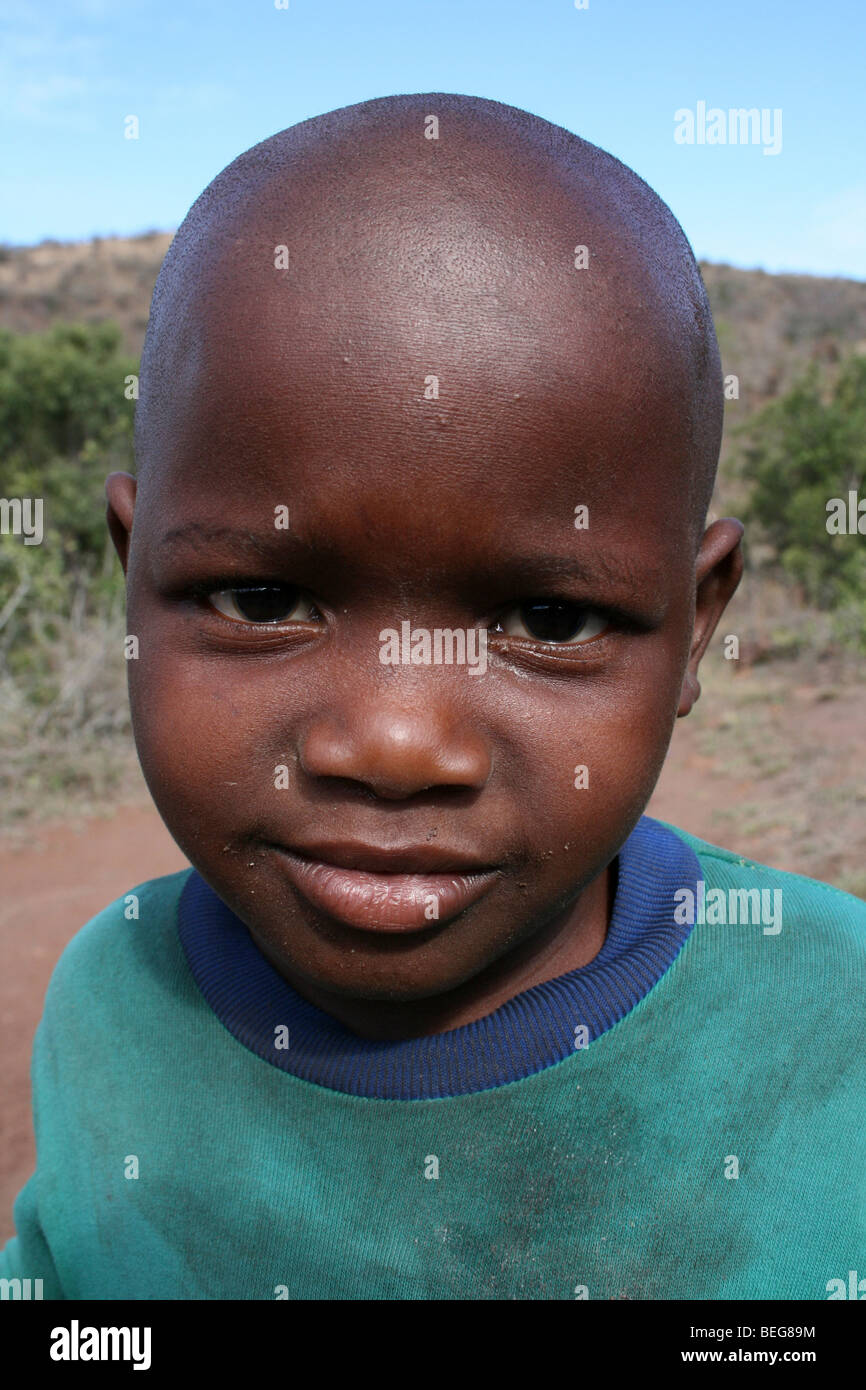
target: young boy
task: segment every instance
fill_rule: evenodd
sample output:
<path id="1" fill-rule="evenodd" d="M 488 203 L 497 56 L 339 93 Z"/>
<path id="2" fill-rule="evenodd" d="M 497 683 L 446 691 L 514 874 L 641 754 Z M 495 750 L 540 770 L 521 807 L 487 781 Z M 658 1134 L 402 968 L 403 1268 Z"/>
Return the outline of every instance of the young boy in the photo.
<path id="1" fill-rule="evenodd" d="M 303 123 L 244 153 L 203 192 L 175 238 L 153 295 L 136 426 L 137 475 L 107 479 L 109 527 L 127 575 L 130 691 L 137 751 L 158 809 L 194 869 L 145 883 L 98 915 L 68 946 L 54 974 L 33 1055 L 38 1171 L 20 1195 L 2 1275 L 42 1280 L 46 1299 L 533 1299 L 828 1298 L 864 1263 L 864 1053 L 859 1007 L 866 955 L 866 905 L 825 885 L 759 866 L 644 816 L 674 727 L 699 696 L 698 665 L 741 574 L 740 523 L 725 518 L 705 528 L 724 410 L 718 350 L 702 282 L 683 232 L 653 191 L 611 156 L 538 118 L 494 102 L 437 94 L 374 100 Z"/>

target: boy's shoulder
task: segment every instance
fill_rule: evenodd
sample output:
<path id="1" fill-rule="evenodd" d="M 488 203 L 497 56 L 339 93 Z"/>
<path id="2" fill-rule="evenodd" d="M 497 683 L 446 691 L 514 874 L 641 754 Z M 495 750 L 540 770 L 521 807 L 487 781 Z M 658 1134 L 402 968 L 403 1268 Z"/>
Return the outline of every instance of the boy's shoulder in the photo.
<path id="1" fill-rule="evenodd" d="M 701 839 L 673 824 L 661 822 L 692 849 L 698 859 L 708 892 L 712 889 L 738 893 L 752 890 L 779 894 L 785 925 L 789 927 L 809 927 L 818 931 L 824 928 L 840 931 L 862 950 L 866 950 L 866 901 L 824 882 L 803 875 L 769 866 Z"/>
<path id="2" fill-rule="evenodd" d="M 192 869 L 138 883 L 89 920 L 68 943 L 52 973 L 34 1043 L 31 1068 L 37 1141 L 47 1144 L 59 1125 L 103 1125 L 112 1105 L 116 1108 L 125 1088 L 137 1086 L 145 1058 L 151 1080 L 156 1076 L 158 1059 L 167 1086 L 177 1065 L 179 1042 L 208 1010 L 192 980 L 178 931 L 178 904 Z"/>
<path id="3" fill-rule="evenodd" d="M 92 993 L 82 994 L 83 990 L 92 991 L 98 981 L 104 985 L 96 999 L 119 998 L 129 991 L 138 992 L 146 976 L 161 973 L 179 959 L 181 949 L 177 934 L 178 903 L 193 869 L 187 868 L 178 872 L 144 881 L 110 903 L 78 930 L 65 947 L 53 971 L 46 998 L 46 1005 L 72 1000 L 96 1002 Z"/>

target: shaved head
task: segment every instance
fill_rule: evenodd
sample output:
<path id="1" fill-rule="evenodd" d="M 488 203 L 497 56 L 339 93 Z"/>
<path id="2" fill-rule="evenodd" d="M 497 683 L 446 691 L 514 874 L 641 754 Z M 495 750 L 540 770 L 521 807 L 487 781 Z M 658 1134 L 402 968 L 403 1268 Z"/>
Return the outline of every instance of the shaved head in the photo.
<path id="1" fill-rule="evenodd" d="M 136 414 L 136 451 L 139 479 L 145 487 L 155 459 L 171 457 L 176 400 L 189 399 L 207 375 L 218 340 L 231 333 L 241 374 L 250 342 L 265 345 L 276 379 L 249 381 L 249 391 L 266 417 L 277 378 L 289 385 L 299 357 L 321 378 L 336 378 L 364 355 L 370 377 L 386 376 L 393 386 L 395 416 L 405 407 L 400 364 L 441 360 L 444 345 L 475 346 L 490 410 L 495 408 L 502 362 L 552 391 L 551 411 L 563 394 L 589 405 L 602 394 L 610 396 L 626 431 L 645 397 L 674 388 L 689 441 L 682 497 L 697 545 L 712 490 L 719 450 L 723 407 L 719 354 L 703 282 L 687 239 L 669 209 L 639 177 L 612 156 L 560 127 L 508 105 L 459 95 L 435 93 L 382 98 L 337 110 L 284 130 L 247 151 L 220 173 L 196 201 L 172 243 L 156 285 L 142 359 L 141 397 Z M 471 431 L 458 404 L 448 424 L 472 445 Z M 363 414 L 365 401 L 355 382 L 353 407 Z"/>

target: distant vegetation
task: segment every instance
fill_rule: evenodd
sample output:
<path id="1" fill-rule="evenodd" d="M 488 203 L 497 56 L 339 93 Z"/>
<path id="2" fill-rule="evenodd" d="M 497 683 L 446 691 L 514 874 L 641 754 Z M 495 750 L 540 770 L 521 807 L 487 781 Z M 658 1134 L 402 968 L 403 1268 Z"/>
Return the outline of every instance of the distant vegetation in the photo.
<path id="1" fill-rule="evenodd" d="M 741 476 L 751 485 L 743 519 L 754 521 L 771 548 L 770 562 L 799 584 L 804 600 L 831 613 L 838 640 L 866 650 L 866 537 L 856 529 L 859 498 L 866 500 L 866 356 L 856 356 L 846 361 L 829 390 L 815 365 L 786 393 L 752 417 L 747 428 L 748 441 L 738 458 Z M 833 534 L 827 528 L 838 520 L 827 512 L 830 500 L 837 499 L 844 517 L 842 534 Z M 847 517 L 850 493 L 855 495 L 853 516 Z"/>
<path id="2" fill-rule="evenodd" d="M 124 379 L 138 370 L 136 360 L 120 351 L 120 333 L 112 323 L 86 326 L 57 325 L 47 335 L 21 336 L 0 332 L 0 496 L 43 498 L 44 538 L 40 545 L 25 545 L 20 537 L 0 534 L 0 608 L 5 609 L 0 648 L 8 669 L 17 674 L 28 669 L 46 676 L 46 647 L 75 613 L 79 621 L 115 607 L 119 578 L 105 523 L 104 480 L 109 471 L 133 467 L 132 440 L 133 402 L 124 396 Z M 51 680 L 35 682 L 34 693 L 49 698 Z"/>
<path id="3" fill-rule="evenodd" d="M 45 813 L 61 808 L 68 790 L 83 783 L 100 799 L 123 770 L 111 755 L 111 738 L 128 729 L 122 653 L 124 584 L 105 525 L 104 479 L 112 469 L 132 469 L 133 402 L 124 397 L 124 379 L 137 371 L 136 359 L 121 350 L 119 330 L 112 323 L 86 326 L 57 325 L 45 335 L 0 334 L 0 497 L 42 499 L 44 536 L 40 545 L 26 545 L 21 536 L 0 534 L 0 796 L 4 821 L 29 812 L 36 804 Z"/>

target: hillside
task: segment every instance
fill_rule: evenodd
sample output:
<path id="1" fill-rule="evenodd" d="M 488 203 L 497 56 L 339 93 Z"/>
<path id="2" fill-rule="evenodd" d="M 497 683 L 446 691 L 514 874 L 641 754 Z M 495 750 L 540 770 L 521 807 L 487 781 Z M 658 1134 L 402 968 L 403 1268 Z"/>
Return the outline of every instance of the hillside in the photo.
<path id="1" fill-rule="evenodd" d="M 65 243 L 46 241 L 31 247 L 0 247 L 0 325 L 18 333 L 41 333 L 59 321 L 97 322 L 112 318 L 121 328 L 124 348 L 137 355 L 141 350 L 154 283 L 173 234 L 153 232 L 130 238 L 95 238 L 87 242 Z"/>
<path id="2" fill-rule="evenodd" d="M 701 263 L 712 307 L 726 372 L 738 375 L 740 386 L 740 418 L 765 401 L 785 390 L 811 359 L 830 365 L 852 351 L 866 351 L 866 283 L 859 281 L 747 271 L 723 265 Z M 90 322 L 112 318 L 121 328 L 125 349 L 140 353 L 153 286 L 172 233 L 151 232 L 137 237 L 96 239 L 80 243 L 45 242 L 33 247 L 0 247 L 0 323 L 15 332 L 42 332 L 60 319 Z"/>

